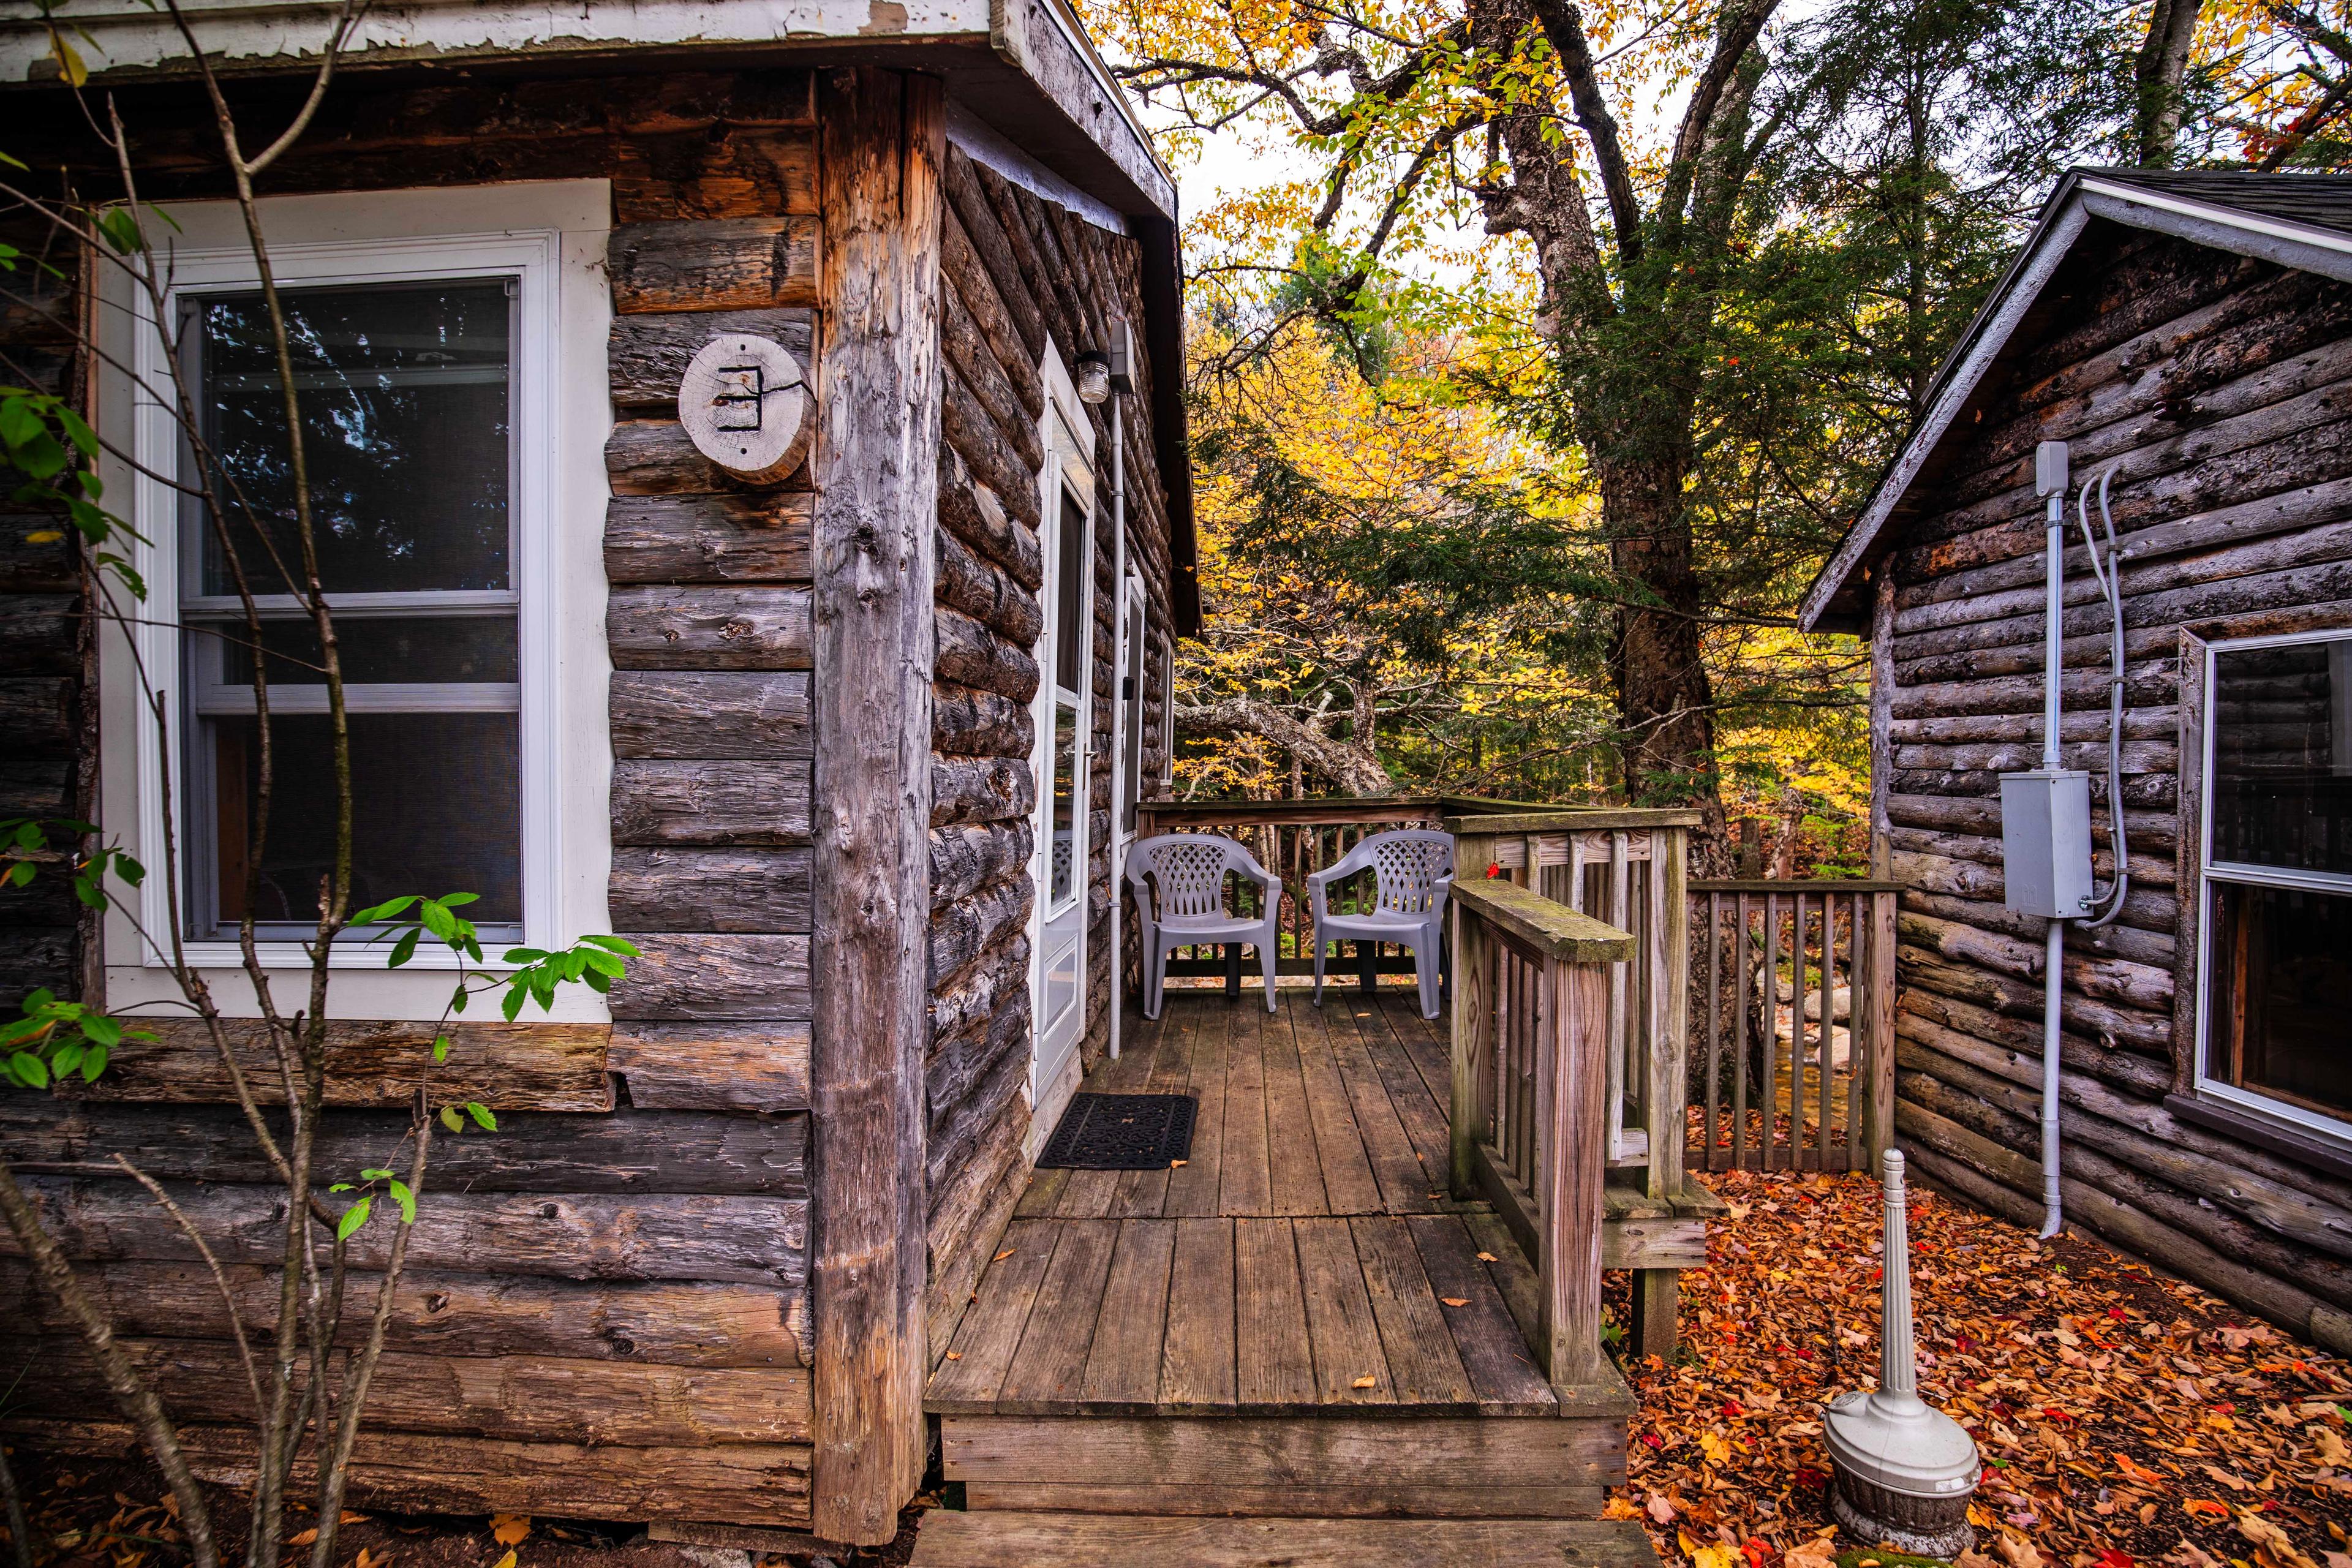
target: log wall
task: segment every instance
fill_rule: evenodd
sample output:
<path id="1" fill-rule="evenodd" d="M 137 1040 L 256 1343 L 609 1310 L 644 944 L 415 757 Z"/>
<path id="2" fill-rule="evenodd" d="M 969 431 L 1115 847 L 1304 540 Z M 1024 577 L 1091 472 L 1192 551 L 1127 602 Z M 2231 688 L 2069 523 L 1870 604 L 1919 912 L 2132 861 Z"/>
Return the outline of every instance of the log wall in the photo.
<path id="1" fill-rule="evenodd" d="M 811 74 L 778 70 L 558 81 L 339 80 L 306 141 L 270 174 L 271 193 L 602 176 L 613 182 L 610 501 L 601 523 L 612 662 L 612 923 L 646 951 L 612 998 L 612 1028 L 550 1026 L 541 1057 L 560 1092 L 536 1100 L 588 1113 L 504 1113 L 498 1135 L 441 1141 L 352 1492 L 375 1507 L 805 1525 L 812 1520 L 811 1026 L 814 506 L 806 468 L 772 486 L 737 485 L 698 458 L 677 421 L 673 392 L 688 355 L 715 331 L 765 332 L 810 360 L 818 345 L 819 143 Z M 194 1073 L 187 1085 L 152 1073 L 138 1103 L 76 1104 L 16 1096 L 0 1115 L 0 1140 L 180 1412 L 233 1414 L 242 1384 L 223 1306 L 175 1226 L 131 1184 L 88 1173 L 119 1148 L 166 1185 L 221 1253 L 249 1321 L 263 1318 L 275 1200 L 241 1128 Z M 26 742 L 0 748 L 0 812 L 73 816 L 81 724 L 70 565 L 11 517 L 0 535 L 0 708 Z M 121 1449 L 129 1438 L 0 1234 L 0 1312 L 39 1330 L 0 1353 L 0 1384 L 27 1360 L 39 1370 L 11 1399 L 12 1432 L 79 1449 Z M 196 100 L 165 89 L 125 96 L 154 198 L 218 196 Z M 77 971 L 72 917 L 44 881 L 33 895 L 0 894 L 0 1003 Z M 329 1164 L 378 1163 L 405 1120 L 357 1089 L 327 1128 Z M 10 379 L 64 373 L 56 330 L 15 309 L 0 312 Z M 238 1429 L 197 1422 L 189 1445 L 216 1476 L 235 1480 L 245 1459 Z M 254 123 L 283 121 L 277 87 L 251 87 Z M 374 1299 L 363 1275 L 349 1304 L 353 1324 Z M 362 1271 L 388 1232 L 361 1232 Z"/>
<path id="2" fill-rule="evenodd" d="M 1125 318 L 1143 342 L 1139 249 L 1131 239 L 1102 230 L 950 147 L 941 251 L 944 379 L 940 458 L 932 814 L 931 1043 L 928 1079 L 931 1347 L 939 1354 L 1029 1173 L 1023 1145 L 1029 1130 L 1031 856 L 1035 800 L 1030 705 L 1041 675 L 1033 653 L 1043 626 L 1039 477 L 1045 392 L 1040 368 L 1049 339 L 1066 365 L 1107 343 L 1108 320 Z M 1087 1055 L 1099 1055 L 1108 1037 L 1112 734 L 1118 693 L 1110 419 L 1107 405 L 1094 408 L 1097 495 Z M 1138 364 L 1135 395 L 1123 399 L 1128 560 L 1144 580 L 1154 637 L 1171 628 L 1169 522 L 1149 426 L 1149 367 Z M 1159 777 L 1161 691 L 1146 689 L 1144 778 Z"/>
<path id="3" fill-rule="evenodd" d="M 2352 1348 L 2352 1184 L 2344 1171 L 2179 1113 L 2191 1081 L 2189 1012 L 2175 1002 L 2194 985 L 2193 933 L 2179 893 L 2194 871 L 2177 848 L 2198 826 L 2181 785 L 2183 639 L 2352 624 L 2352 286 L 2154 235 L 2095 223 L 2014 350 L 2011 374 L 1963 418 L 1894 542 L 1873 633 L 1883 769 L 1877 804 L 1893 876 L 1907 882 L 1899 917 L 1896 1129 L 1921 1172 L 2000 1214 L 2039 1221 L 2038 1111 L 2043 993 L 2042 921 L 2003 910 L 1998 774 L 2039 765 L 2044 521 L 2032 490 L 2033 446 L 2044 438 L 2070 441 L 2076 482 L 2121 460 L 2111 504 L 2122 547 L 2127 656 L 2122 785 L 2133 887 L 2119 921 L 2097 931 L 2069 926 L 2064 974 L 2062 1126 L 2067 1217 L 2310 1339 Z M 2105 886 L 2107 621 L 2078 542 L 2067 562 L 2063 765 L 2092 771 Z"/>

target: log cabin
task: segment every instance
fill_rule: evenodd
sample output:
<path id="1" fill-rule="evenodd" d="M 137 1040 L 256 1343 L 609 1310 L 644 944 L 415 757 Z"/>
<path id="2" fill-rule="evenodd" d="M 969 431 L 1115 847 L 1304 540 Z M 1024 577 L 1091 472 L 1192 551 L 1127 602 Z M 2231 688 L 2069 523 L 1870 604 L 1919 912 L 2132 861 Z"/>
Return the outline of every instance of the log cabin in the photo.
<path id="1" fill-rule="evenodd" d="M 324 566 L 354 680 L 359 899 L 466 888 L 487 935 L 544 947 L 614 931 L 643 951 L 620 984 L 511 1025 L 461 1023 L 443 1076 L 499 1111 L 497 1134 L 457 1142 L 423 1201 L 351 1488 L 368 1507 L 643 1521 L 661 1538 L 781 1551 L 889 1541 L 929 1471 L 964 1487 L 967 1510 L 927 1514 L 917 1561 L 934 1568 L 1110 1559 L 1654 1563 L 1638 1524 L 1597 1517 L 1623 1464 L 1633 1395 L 1601 1349 L 1603 1263 L 1652 1277 L 1647 1338 L 1672 1334 L 1675 1277 L 1704 1258 L 1708 1207 L 1659 1122 L 1633 1156 L 1604 1083 L 1679 1128 L 1679 992 L 1627 976 L 1636 939 L 1579 910 L 1613 911 L 1659 942 L 1689 825 L 1673 814 L 1444 817 L 1519 879 L 1461 889 L 1453 924 L 1477 956 L 1445 1026 L 1377 994 L 1323 1010 L 1194 992 L 1150 1022 L 1118 1006 L 1115 866 L 1168 779 L 1174 644 L 1197 629 L 1173 184 L 1067 7 L 938 0 L 542 9 L 428 4 L 366 15 L 312 125 L 262 183 L 272 269 L 299 314 L 337 524 Z M 11 283 L 0 326 L 7 377 L 71 398 L 107 437 L 109 496 L 128 497 L 152 600 L 139 626 L 105 623 L 48 516 L 0 526 L 0 813 L 94 821 L 152 865 L 168 828 L 183 868 L 129 895 L 151 928 L 179 918 L 218 990 L 253 1010 L 231 939 L 249 911 L 268 955 L 292 963 L 325 851 L 313 812 L 284 811 L 257 852 L 249 834 L 251 688 L 215 627 L 236 602 L 171 498 L 176 437 L 131 392 L 163 351 L 105 269 L 67 258 L 70 288 Z M 0 1149 L 161 1388 L 203 1473 L 232 1485 L 251 1473 L 229 1316 L 174 1220 L 104 1162 L 126 1154 L 212 1242 L 240 1313 L 267 1320 L 278 1189 L 127 915 L 79 913 L 51 876 L 0 895 L 0 983 L 79 994 L 155 1029 L 86 1093 L 0 1101 Z M 140 196 L 170 217 L 173 301 L 213 440 L 257 442 L 254 265 L 228 205 L 212 119 L 170 19 L 125 0 L 77 0 L 74 44 L 128 124 Z M 324 1159 L 350 1166 L 400 1135 L 448 979 L 352 945 L 334 977 Z M 0 1237 L 9 1440 L 86 1454 L 131 1448 L 65 1322 Z M 48 188 L 120 198 L 119 174 L 83 136 L 37 5 L 0 0 L 0 146 Z M 1084 1076 L 1097 1089 L 1191 1089 L 1202 1110 L 1193 1159 L 1161 1172 L 1032 1172 L 1042 1143 Z M 299 11 L 225 0 L 195 23 L 245 123 L 285 125 L 310 83 Z M 310 731 L 297 643 L 272 686 L 279 753 Z M 170 746 L 143 721 L 134 656 L 167 693 Z M 359 1232 L 355 1322 L 381 1242 Z"/>
<path id="2" fill-rule="evenodd" d="M 1921 1173 L 1990 1210 L 2032 1225 L 2044 1216 L 2039 1137 L 2044 1065 L 2045 921 L 2008 908 L 2000 775 L 2036 768 L 2042 746 L 2047 546 L 2034 458 L 2041 442 L 2069 444 L 2058 743 L 2063 766 L 2089 772 L 2101 897 L 2113 889 L 2115 813 L 2121 812 L 2128 884 L 2112 923 L 2064 922 L 2057 1042 L 2060 1196 L 2063 1217 L 2320 1345 L 2352 1351 L 2352 1097 L 2345 1005 L 2352 997 L 2352 865 L 2344 826 L 2352 750 L 2352 180 L 2333 176 L 2077 170 L 2057 185 L 2025 246 L 1941 371 L 1920 422 L 1802 605 L 1805 627 L 1864 636 L 1872 661 L 1873 826 L 1900 893 L 1893 1127 Z M 2084 546 L 2084 519 L 2107 551 L 2095 481 L 2108 478 L 2123 652 L 2112 668 L 2113 619 Z M 2111 682 L 2120 679 L 2119 789 L 2109 793 Z"/>
<path id="3" fill-rule="evenodd" d="M 450 1070 L 501 1114 L 497 1137 L 455 1147 L 426 1202 L 352 1490 L 378 1506 L 775 1527 L 844 1542 L 888 1541 L 927 1464 L 924 1374 L 1007 1221 L 1040 1139 L 1109 1032 L 1109 867 L 1166 771 L 1173 642 L 1195 629 L 1173 182 L 1066 6 L 858 3 L 765 6 L 405 7 L 365 18 L 310 131 L 262 182 L 274 267 L 332 384 L 391 390 L 366 446 L 337 437 L 331 391 L 310 437 L 341 512 L 325 565 L 353 674 L 359 895 L 477 890 L 485 934 L 548 947 L 613 931 L 643 950 L 624 982 L 535 1023 L 459 1026 Z M 159 350 L 106 274 L 66 260 L 81 290 L 9 279 L 0 378 L 76 399 L 115 449 L 103 475 L 144 535 L 151 626 L 104 629 L 52 518 L 0 526 L 0 816 L 98 820 L 152 866 L 167 823 L 189 849 L 178 885 L 151 878 L 142 913 L 186 921 L 195 960 L 250 1013 L 233 942 L 243 902 L 251 689 L 204 626 L 225 589 L 157 483 L 175 458 L 128 385 Z M 10 1095 L 0 1141 L 223 1480 L 241 1457 L 226 1315 L 166 1216 L 91 1163 L 127 1152 L 215 1238 L 240 1289 L 260 1289 L 271 1188 L 201 1039 L 159 1016 L 160 1044 L 129 1053 L 89 1100 Z M 77 47 L 129 124 L 142 197 L 165 211 L 204 405 L 228 443 L 253 387 L 253 271 L 205 105 L 167 16 L 102 0 L 73 7 Z M 355 947 L 336 970 L 327 1159 L 344 1164 L 396 1138 L 448 981 Z M 121 918 L 87 919 L 51 877 L 0 897 L 0 973 L 9 1010 L 35 985 L 161 1016 L 173 988 Z M 12 1355 L 11 1438 L 98 1452 L 127 1446 L 84 1362 L 15 1257 L 0 1255 Z M 121 195 L 67 89 L 34 6 L 0 5 L 0 146 L 53 189 Z M 230 3 L 195 21 L 249 129 L 287 123 L 332 16 Z M 315 798 L 281 814 L 260 868 L 264 950 L 294 965 L 324 851 Z M 146 658 L 186 735 L 166 784 L 130 668 Z M 687 389 L 712 343 L 731 373 L 766 378 L 744 418 Z M 300 799 L 305 693 L 287 668 L 276 723 Z M 20 208 L 7 237 L 57 257 Z M 768 444 L 739 464 L 711 428 Z"/>

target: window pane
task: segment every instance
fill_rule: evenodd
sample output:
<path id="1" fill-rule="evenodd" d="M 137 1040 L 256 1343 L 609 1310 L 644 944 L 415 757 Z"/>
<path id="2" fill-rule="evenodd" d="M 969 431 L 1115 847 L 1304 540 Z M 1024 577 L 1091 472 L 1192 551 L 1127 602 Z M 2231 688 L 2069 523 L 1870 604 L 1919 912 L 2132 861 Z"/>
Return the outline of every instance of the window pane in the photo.
<path id="1" fill-rule="evenodd" d="M 322 581 L 330 593 L 507 588 L 509 584 L 509 300 L 503 281 L 284 291 Z M 289 453 L 272 342 L 260 294 L 205 297 L 197 307 L 206 434 L 246 500 L 289 562 L 295 560 Z M 240 510 L 232 507 L 231 537 L 254 592 L 292 592 Z M 234 579 L 208 526 L 200 530 L 204 593 L 233 594 Z"/>
<path id="2" fill-rule="evenodd" d="M 516 621 L 511 617 L 344 617 L 336 619 L 336 631 L 346 684 L 407 683 L 516 683 L 519 679 Z M 317 686 L 325 684 L 318 640 L 309 621 L 272 620 L 264 623 L 263 644 L 269 653 L 268 675 L 272 685 Z M 223 680 L 230 686 L 250 686 L 253 660 L 247 626 L 239 623 L 216 624 L 212 632 L 223 640 Z"/>
<path id="3" fill-rule="evenodd" d="M 2213 859 L 2352 875 L 2352 640 L 2340 640 L 2222 651 L 2214 657 L 2212 817 Z"/>
<path id="4" fill-rule="evenodd" d="M 1074 886 L 1076 852 L 1076 804 L 1075 786 L 1077 755 L 1077 725 L 1076 710 L 1058 700 L 1054 704 L 1053 779 L 1050 902 L 1055 906 L 1069 899 Z"/>
<path id="5" fill-rule="evenodd" d="M 353 908 L 410 892 L 436 896 L 461 890 L 481 895 L 467 913 L 479 923 L 519 923 L 522 918 L 518 721 L 512 713 L 352 714 L 348 720 L 354 784 Z M 278 716 L 273 719 L 273 810 L 261 865 L 259 920 L 315 921 L 320 877 L 331 868 L 334 839 L 333 785 L 325 716 Z M 207 720 L 212 740 L 217 906 L 223 925 L 232 926 L 241 918 L 257 778 L 257 721 L 247 717 Z"/>
<path id="6" fill-rule="evenodd" d="M 2206 1077 L 2305 1109 L 2352 1121 L 2352 1051 L 2347 1051 L 2343 1020 L 2347 999 L 2352 997 L 2352 897 L 2216 882 L 2211 887 Z"/>
<path id="7" fill-rule="evenodd" d="M 1079 691 L 1092 632 L 1084 613 L 1087 599 L 1085 583 L 1087 518 L 1077 500 L 1063 489 L 1058 546 L 1055 634 L 1055 680 L 1063 689 Z"/>

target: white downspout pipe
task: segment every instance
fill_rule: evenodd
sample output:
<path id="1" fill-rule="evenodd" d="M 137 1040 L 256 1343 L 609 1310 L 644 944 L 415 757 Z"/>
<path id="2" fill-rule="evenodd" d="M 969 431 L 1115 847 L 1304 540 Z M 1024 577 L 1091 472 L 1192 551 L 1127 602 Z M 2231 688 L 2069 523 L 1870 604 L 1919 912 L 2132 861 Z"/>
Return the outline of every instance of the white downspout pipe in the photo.
<path id="1" fill-rule="evenodd" d="M 2063 552 L 2065 548 L 2067 450 L 2063 443 L 2044 443 L 2037 455 L 2037 487 L 2046 498 L 2046 577 L 2044 728 L 2042 768 L 2053 774 L 2061 768 L 2062 680 L 2063 643 Z M 2044 1239 L 2057 1235 L 2063 1226 L 2060 1179 L 2060 1084 L 2064 920 L 2049 918 L 2045 936 L 2045 989 L 2041 1107 L 2041 1163 L 2045 1215 L 2040 1234 Z"/>
<path id="2" fill-rule="evenodd" d="M 1108 1053 L 1114 1061 L 1121 1055 L 1123 1011 L 1123 918 L 1119 890 L 1122 870 L 1118 850 L 1123 823 L 1124 771 L 1128 749 L 1121 735 L 1119 720 L 1129 711 L 1122 687 L 1127 661 L 1126 545 L 1122 395 L 1115 391 L 1110 399 L 1114 552 L 1113 598 L 1113 715 L 1110 816 L 1112 918 L 1109 942 L 1111 995 Z"/>

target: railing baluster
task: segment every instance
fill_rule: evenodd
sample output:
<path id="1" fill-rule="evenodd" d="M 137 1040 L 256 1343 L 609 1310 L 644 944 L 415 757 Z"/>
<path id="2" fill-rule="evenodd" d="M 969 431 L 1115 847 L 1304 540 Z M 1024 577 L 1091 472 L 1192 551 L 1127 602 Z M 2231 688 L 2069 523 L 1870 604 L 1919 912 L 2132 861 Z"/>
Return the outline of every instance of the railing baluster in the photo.
<path id="1" fill-rule="evenodd" d="M 1766 945 L 1761 980 L 1764 991 L 1762 1049 L 1766 1065 L 1762 1169 L 1779 1169 L 1781 1143 L 1778 1122 L 1780 1097 L 1779 999 L 1779 970 L 1780 942 L 1780 898 L 1776 894 L 1767 897 L 1765 926 Z"/>
<path id="2" fill-rule="evenodd" d="M 1748 998 L 1750 961 L 1750 898 L 1746 892 L 1735 895 L 1736 909 L 1733 950 L 1734 974 L 1733 1043 L 1733 1133 L 1732 1169 L 1749 1169 L 1748 1162 Z"/>
<path id="3" fill-rule="evenodd" d="M 1720 1099 L 1723 1036 L 1721 1012 L 1720 966 L 1723 951 L 1723 897 L 1719 893 L 1708 895 L 1707 934 L 1705 949 L 1707 964 L 1706 1034 L 1707 1055 L 1704 1156 L 1706 1168 L 1711 1171 L 1722 1168 L 1717 1150 L 1717 1115 Z"/>
<path id="4" fill-rule="evenodd" d="M 1625 1085 L 1625 1034 L 1627 1030 L 1629 964 L 1621 963 L 1611 966 L 1608 984 L 1607 1028 L 1610 1047 L 1607 1058 L 1606 1102 L 1609 1160 L 1613 1161 L 1622 1153 Z M 1601 915 L 1604 923 L 1620 930 L 1630 930 L 1628 916 L 1628 836 L 1622 828 L 1611 830 L 1607 904 Z"/>

